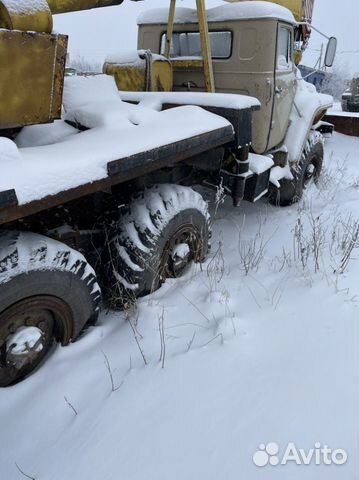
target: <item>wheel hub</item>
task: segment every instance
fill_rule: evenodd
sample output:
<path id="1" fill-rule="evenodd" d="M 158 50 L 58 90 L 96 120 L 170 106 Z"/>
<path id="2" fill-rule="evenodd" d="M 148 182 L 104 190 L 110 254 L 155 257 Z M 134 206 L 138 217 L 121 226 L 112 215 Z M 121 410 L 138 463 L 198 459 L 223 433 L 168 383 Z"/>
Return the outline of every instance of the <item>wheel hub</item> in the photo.
<path id="1" fill-rule="evenodd" d="M 203 247 L 200 236 L 196 230 L 192 225 L 185 225 L 178 229 L 175 233 L 169 240 L 164 250 L 161 265 L 162 278 L 175 278 L 179 277 L 190 263 L 198 258 L 199 254 Z"/>
<path id="2" fill-rule="evenodd" d="M 50 311 L 40 307 L 31 299 L 26 299 L 10 308 L 0 315 L 0 369 L 6 369 L 15 378 L 22 370 L 37 364 L 51 345 L 54 320 Z"/>
<path id="3" fill-rule="evenodd" d="M 316 163 L 317 165 L 317 159 L 315 158 L 314 157 L 307 167 L 304 174 L 304 181 L 303 183 L 304 187 L 308 186 L 308 185 L 317 175 L 317 168 Z"/>
<path id="4" fill-rule="evenodd" d="M 47 340 L 46 332 L 37 327 L 30 326 L 26 327 L 20 327 L 15 333 L 8 336 L 6 340 L 6 345 L 4 345 L 6 357 L 5 364 L 10 365 L 19 370 L 28 362 L 31 364 L 35 362 L 38 355 L 40 355 L 46 344 Z"/>
<path id="5" fill-rule="evenodd" d="M 0 314 L 0 386 L 6 386 L 15 383 L 36 368 L 36 367 L 47 354 L 52 343 L 55 323 L 56 319 L 65 319 L 69 313 L 67 305 L 61 300 L 56 297 L 48 296 L 35 296 L 23 300 L 15 304 Z"/>
<path id="6" fill-rule="evenodd" d="M 176 273 L 177 272 L 183 271 L 190 261 L 191 252 L 190 247 L 187 243 L 180 243 L 175 245 L 171 253 L 169 260 L 174 276 L 177 276 Z"/>

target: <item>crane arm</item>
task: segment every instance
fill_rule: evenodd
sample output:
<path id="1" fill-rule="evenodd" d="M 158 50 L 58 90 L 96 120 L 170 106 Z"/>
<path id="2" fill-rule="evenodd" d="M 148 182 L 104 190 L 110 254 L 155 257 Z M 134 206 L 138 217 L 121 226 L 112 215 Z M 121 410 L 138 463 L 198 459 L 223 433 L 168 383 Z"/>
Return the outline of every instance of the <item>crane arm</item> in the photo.
<path id="1" fill-rule="evenodd" d="M 89 9 L 111 6 L 120 5 L 124 0 L 46 0 L 49 6 L 52 14 L 55 14 L 71 12 Z"/>
<path id="2" fill-rule="evenodd" d="M 306 22 L 311 23 L 312 19 L 313 10 L 314 4 L 314 0 L 275 0 L 271 3 L 275 3 L 284 7 L 290 10 L 295 18 L 297 22 Z M 265 0 L 268 1 L 270 0 Z"/>
<path id="3" fill-rule="evenodd" d="M 52 19 L 52 14 L 65 13 L 97 8 L 120 5 L 124 0 L 35 0 L 21 1 L 17 2 L 13 0 L 0 0 L 0 28 L 11 30 L 30 31 L 47 33 L 51 33 L 53 24 Z M 140 0 L 131 0 L 135 2 Z"/>

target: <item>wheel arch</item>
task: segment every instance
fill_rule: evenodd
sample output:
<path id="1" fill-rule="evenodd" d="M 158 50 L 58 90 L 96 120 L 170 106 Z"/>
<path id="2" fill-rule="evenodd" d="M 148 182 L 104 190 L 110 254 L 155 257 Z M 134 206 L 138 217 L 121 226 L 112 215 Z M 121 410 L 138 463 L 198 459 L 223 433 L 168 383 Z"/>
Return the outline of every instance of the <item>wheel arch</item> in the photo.
<path id="1" fill-rule="evenodd" d="M 298 85 L 290 116 L 290 124 L 285 137 L 284 142 L 288 149 L 288 162 L 290 166 L 294 165 L 300 161 L 309 136 L 313 128 L 323 116 L 328 108 L 332 107 L 333 103 L 333 98 L 328 95 L 321 94 L 316 91 L 314 86 L 302 79 L 297 79 Z"/>
<path id="2" fill-rule="evenodd" d="M 107 266 L 106 276 L 109 283 L 106 289 L 108 293 L 108 303 L 116 309 L 134 301 L 138 297 L 152 292 L 158 288 L 167 277 L 163 276 L 166 267 L 160 262 L 169 244 L 167 240 L 183 233 L 180 229 L 186 225 L 186 234 L 196 231 L 196 243 L 189 242 L 191 254 L 190 260 L 202 261 L 208 252 L 211 234 L 211 226 L 207 203 L 198 192 L 189 187 L 172 184 L 159 184 L 148 188 L 136 195 L 127 206 L 123 214 L 114 225 L 109 244 L 108 258 L 104 262 Z"/>

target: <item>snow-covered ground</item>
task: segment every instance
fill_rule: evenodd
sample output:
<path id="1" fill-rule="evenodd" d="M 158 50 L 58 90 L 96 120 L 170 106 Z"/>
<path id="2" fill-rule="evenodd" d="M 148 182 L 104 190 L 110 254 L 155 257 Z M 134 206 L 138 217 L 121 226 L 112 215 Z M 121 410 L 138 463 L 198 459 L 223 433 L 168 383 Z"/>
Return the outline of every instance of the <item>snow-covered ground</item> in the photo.
<path id="1" fill-rule="evenodd" d="M 93 327 L 74 345 L 54 350 L 47 363 L 23 383 L 0 391 L 0 478 L 6 480 L 26 478 L 23 473 L 37 480 L 184 480 L 239 480 L 277 479 L 288 480 L 357 480 L 359 473 L 359 288 L 358 237 L 347 264 L 345 260 L 359 220 L 359 139 L 336 134 L 326 144 L 326 167 L 319 191 L 313 184 L 298 205 L 281 209 L 270 206 L 265 200 L 233 209 L 229 200 L 211 209 L 214 217 L 212 251 L 204 266 L 194 265 L 182 279 L 169 281 L 157 292 L 140 300 L 135 311 L 123 313 L 103 312 L 97 326 Z M 281 459 L 289 441 L 308 452 L 316 442 L 334 449 L 344 449 L 349 457 L 345 465 L 296 465 L 292 460 L 285 465 L 257 467 L 251 460 L 259 444 L 279 443 Z"/>

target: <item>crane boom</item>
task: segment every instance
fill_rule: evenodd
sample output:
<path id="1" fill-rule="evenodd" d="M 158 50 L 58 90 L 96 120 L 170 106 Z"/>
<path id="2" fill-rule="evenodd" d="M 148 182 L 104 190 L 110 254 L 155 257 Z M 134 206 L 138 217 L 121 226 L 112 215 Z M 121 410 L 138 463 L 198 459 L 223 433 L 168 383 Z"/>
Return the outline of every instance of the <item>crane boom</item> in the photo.
<path id="1" fill-rule="evenodd" d="M 23 31 L 32 31 L 41 33 L 51 33 L 53 26 L 52 15 L 55 14 L 71 12 L 118 5 L 122 4 L 124 0 L 30 0 L 16 3 L 14 0 L 0 0 L 0 28 Z"/>
<path id="2" fill-rule="evenodd" d="M 293 14 L 295 18 L 298 22 L 306 22 L 311 23 L 314 4 L 314 0 L 275 0 L 271 2 L 284 7 L 290 10 Z M 271 0 L 264 0 L 269 1 Z"/>
<path id="3" fill-rule="evenodd" d="M 90 9 L 111 6 L 120 5 L 124 0 L 46 0 L 49 6 L 52 13 L 55 14 L 71 12 Z"/>

